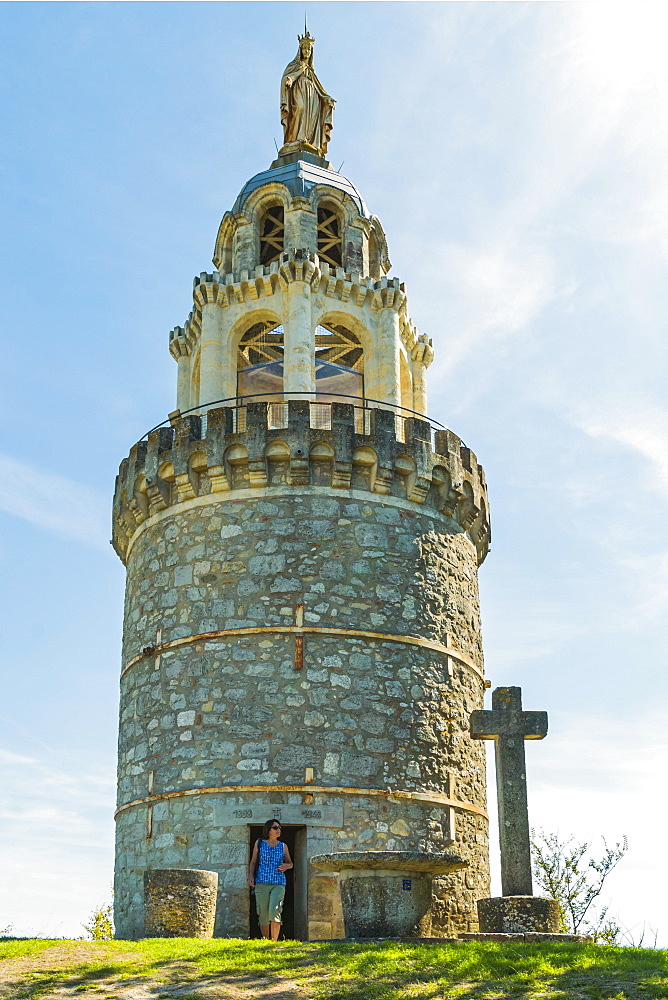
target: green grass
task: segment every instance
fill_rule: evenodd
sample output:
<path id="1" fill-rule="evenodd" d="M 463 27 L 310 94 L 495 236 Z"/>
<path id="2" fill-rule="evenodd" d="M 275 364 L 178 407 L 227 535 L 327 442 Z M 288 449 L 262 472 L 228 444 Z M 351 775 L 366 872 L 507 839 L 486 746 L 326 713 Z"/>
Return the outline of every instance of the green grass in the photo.
<path id="1" fill-rule="evenodd" d="M 202 941 L 179 939 L 155 939 L 131 942 L 0 941 L 0 968 L 6 997 L 43 997 L 58 986 L 67 986 L 83 996 L 90 991 L 105 991 L 106 984 L 153 982 L 159 987 L 193 983 L 192 997 L 197 997 L 197 980 L 215 980 L 224 996 L 226 982 L 248 990 L 248 999 L 253 1000 L 254 987 L 283 979 L 298 985 L 308 1000 L 481 1000 L 664 1000 L 668 1000 L 668 951 L 560 943 L 526 944 L 463 942 L 454 944 L 360 943 L 320 943 L 243 941 L 234 939 Z M 46 968 L 34 968 L 43 949 L 57 947 L 51 968 L 46 955 Z M 14 972 L 4 961 L 22 956 L 36 961 Z"/>

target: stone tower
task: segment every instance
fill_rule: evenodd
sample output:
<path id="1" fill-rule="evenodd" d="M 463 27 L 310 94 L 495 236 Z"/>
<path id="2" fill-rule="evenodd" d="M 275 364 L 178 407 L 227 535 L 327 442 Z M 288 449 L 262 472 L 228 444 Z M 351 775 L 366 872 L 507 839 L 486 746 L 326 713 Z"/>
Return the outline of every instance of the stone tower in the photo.
<path id="1" fill-rule="evenodd" d="M 469 713 L 483 706 L 484 681 L 476 572 L 488 549 L 489 531 L 484 474 L 473 453 L 450 430 L 437 430 L 427 417 L 425 372 L 434 350 L 410 319 L 404 285 L 386 275 L 390 267 L 384 231 L 350 180 L 333 170 L 325 157 L 334 103 L 316 79 L 306 35 L 284 77 L 281 103 L 286 142 L 272 166 L 249 180 L 219 227 L 213 260 L 216 270 L 195 278 L 191 315 L 170 333 L 170 350 L 178 365 L 177 409 L 135 446 L 120 467 L 114 502 L 114 547 L 127 568 L 119 746 L 116 869 L 116 928 L 121 938 L 143 933 L 142 879 L 145 869 L 183 867 L 217 870 L 220 874 L 216 934 L 246 937 L 253 931 L 246 876 L 250 845 L 264 819 L 277 815 L 295 857 L 294 881 L 286 900 L 286 933 L 304 939 L 344 936 L 336 880 L 308 867 L 312 854 L 346 849 L 439 850 L 453 845 L 471 867 L 434 882 L 433 935 L 477 929 L 475 899 L 489 894 L 484 747 L 468 735 Z M 316 96 L 312 122 L 298 116 L 298 80 Z"/>

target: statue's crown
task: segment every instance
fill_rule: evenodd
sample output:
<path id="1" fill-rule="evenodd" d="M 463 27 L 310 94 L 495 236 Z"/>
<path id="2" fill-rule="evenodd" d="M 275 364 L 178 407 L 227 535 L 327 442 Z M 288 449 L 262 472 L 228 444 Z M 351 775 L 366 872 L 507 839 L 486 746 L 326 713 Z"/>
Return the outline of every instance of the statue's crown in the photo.
<path id="1" fill-rule="evenodd" d="M 298 35 L 298 39 L 301 44 L 302 39 L 303 40 L 309 39 L 311 42 L 315 42 L 315 38 L 309 34 L 311 33 L 306 28 L 304 35 Z"/>

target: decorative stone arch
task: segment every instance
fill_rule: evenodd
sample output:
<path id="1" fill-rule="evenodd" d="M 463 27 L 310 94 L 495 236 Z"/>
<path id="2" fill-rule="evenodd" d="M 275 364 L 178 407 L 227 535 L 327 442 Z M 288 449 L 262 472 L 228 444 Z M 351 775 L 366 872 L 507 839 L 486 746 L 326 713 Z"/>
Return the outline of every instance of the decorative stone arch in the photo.
<path id="1" fill-rule="evenodd" d="M 395 481 L 401 485 L 403 495 L 409 497 L 411 496 L 416 479 L 416 463 L 414 458 L 409 453 L 401 453 L 395 456 L 394 463 L 394 467 Z"/>
<path id="2" fill-rule="evenodd" d="M 355 347 L 352 338 L 356 340 L 362 355 L 358 358 L 347 356 L 342 352 L 342 357 L 333 360 L 361 375 L 362 386 L 360 391 L 350 395 L 363 397 L 366 393 L 366 382 L 369 359 L 373 354 L 373 336 L 370 330 L 351 314 L 338 311 L 330 310 L 319 315 L 314 328 L 314 335 L 318 327 L 322 327 L 351 334 L 351 347 Z M 349 361 L 353 361 L 352 366 Z"/>
<path id="3" fill-rule="evenodd" d="M 376 480 L 378 472 L 378 456 L 376 450 L 368 446 L 360 446 L 355 449 L 352 458 L 352 464 L 351 487 L 363 489 L 373 492 L 376 484 Z"/>
<path id="4" fill-rule="evenodd" d="M 132 485 L 132 498 L 129 504 L 132 510 L 136 520 L 140 523 L 149 516 L 149 505 L 147 493 L 147 483 L 145 473 L 141 473 L 136 476 Z"/>
<path id="5" fill-rule="evenodd" d="M 228 481 L 233 489 L 246 488 L 250 485 L 248 465 L 248 450 L 243 444 L 233 444 L 226 449 L 223 458 L 225 471 Z"/>
<path id="6" fill-rule="evenodd" d="M 242 213 L 251 225 L 254 251 L 254 264 L 271 263 L 272 261 L 262 259 L 262 251 L 263 237 L 268 215 L 272 209 L 278 208 L 282 217 L 282 226 L 283 234 L 281 251 L 271 260 L 278 260 L 286 245 L 285 234 L 285 217 L 290 205 L 291 198 L 290 193 L 284 184 L 277 182 L 273 182 L 264 185 L 251 193 L 245 202 Z"/>
<path id="7" fill-rule="evenodd" d="M 327 325 L 328 321 L 347 327 L 359 338 L 364 354 L 364 391 L 366 398 L 371 399 L 383 399 L 382 390 L 378 387 L 382 386 L 382 368 L 385 361 L 379 342 L 379 334 L 377 330 L 371 329 L 351 313 L 333 310 L 321 313 L 317 320 L 317 324 Z M 412 408 L 409 402 L 408 408 Z"/>
<path id="8" fill-rule="evenodd" d="M 262 216 L 270 205 L 280 205 L 286 211 L 290 203 L 290 193 L 284 184 L 277 182 L 270 182 L 252 192 L 244 203 L 242 211 L 236 214 L 226 213 L 221 222 L 217 235 L 213 259 L 213 263 L 221 274 L 237 273 L 243 269 L 251 270 L 260 262 L 260 233 Z"/>
<path id="9" fill-rule="evenodd" d="M 452 482 L 452 478 L 448 469 L 445 466 L 437 465 L 432 468 L 432 494 L 431 501 L 433 506 L 440 511 L 444 511 L 448 502 Z"/>
<path id="10" fill-rule="evenodd" d="M 235 360 L 233 367 L 236 371 L 236 358 L 240 343 L 245 333 L 255 325 L 264 322 L 276 325 L 282 325 L 285 319 L 274 310 L 263 308 L 257 308 L 244 313 L 231 327 L 227 338 L 231 350 L 232 356 Z"/>
<path id="11" fill-rule="evenodd" d="M 231 397 L 238 395 L 237 380 L 239 371 L 251 366 L 244 364 L 240 353 L 240 349 L 244 336 L 256 327 L 264 326 L 267 330 L 283 325 L 283 319 L 275 311 L 267 309 L 255 309 L 243 315 L 231 328 L 227 338 L 227 356 L 224 362 L 224 369 L 228 374 L 227 394 Z"/>
<path id="12" fill-rule="evenodd" d="M 227 212 L 221 221 L 216 239 L 213 258 L 214 265 L 221 274 L 228 274 L 233 272 L 233 245 L 235 229 L 236 229 L 231 213 Z"/>
<path id="13" fill-rule="evenodd" d="M 351 313 L 330 309 L 324 311 L 317 316 L 314 326 L 340 326 L 347 329 L 356 336 L 362 347 L 366 366 L 367 357 L 373 353 L 373 333 L 367 326 Z"/>
<path id="14" fill-rule="evenodd" d="M 309 452 L 309 482 L 313 485 L 326 486 L 331 485 L 332 481 L 335 456 L 335 452 L 333 447 L 328 441 L 315 441 L 311 446 Z"/>
<path id="15" fill-rule="evenodd" d="M 316 251 L 321 263 L 326 263 L 332 268 L 343 267 L 344 257 L 344 247 L 350 223 L 357 218 L 357 211 L 341 191 L 319 184 L 314 190 L 312 201 L 316 217 L 317 235 Z"/>
<path id="16" fill-rule="evenodd" d="M 317 210 L 321 203 L 327 202 L 332 204 L 340 214 L 344 230 L 343 236 L 347 228 L 360 218 L 359 208 L 351 197 L 340 189 L 324 183 L 320 183 L 311 190 L 309 197 L 313 210 L 317 215 Z"/>
<path id="17" fill-rule="evenodd" d="M 369 262 L 369 276 L 376 280 L 378 280 L 391 269 L 391 264 L 386 237 L 382 226 L 378 217 L 374 215 L 371 219 L 371 228 L 369 236 L 368 254 Z"/>
<path id="18" fill-rule="evenodd" d="M 282 485 L 287 485 L 289 480 L 290 458 L 290 448 L 286 441 L 278 439 L 273 439 L 266 447 L 265 454 L 267 465 L 267 480 L 269 486 Z"/>

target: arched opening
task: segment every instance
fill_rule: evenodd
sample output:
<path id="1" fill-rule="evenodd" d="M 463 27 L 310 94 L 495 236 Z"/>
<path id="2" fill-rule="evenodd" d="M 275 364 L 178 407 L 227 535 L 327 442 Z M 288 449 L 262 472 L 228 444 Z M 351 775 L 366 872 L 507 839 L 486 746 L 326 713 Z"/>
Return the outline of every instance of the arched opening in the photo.
<path id="1" fill-rule="evenodd" d="M 361 402 L 364 396 L 364 357 L 362 345 L 356 334 L 340 324 L 329 322 L 315 327 L 315 399 L 310 396 L 312 426 L 325 428 L 331 425 L 331 402 L 353 403 L 362 426 L 365 418 Z M 287 427 L 287 405 L 284 401 L 284 358 L 285 342 L 283 326 L 270 319 L 253 324 L 242 336 L 237 349 L 237 395 L 241 407 L 250 402 L 264 401 L 269 404 L 269 427 Z"/>
<path id="2" fill-rule="evenodd" d="M 341 227 L 339 215 L 336 209 L 325 204 L 318 207 L 317 216 L 317 237 L 318 255 L 320 259 L 335 267 L 342 267 L 342 252 Z"/>
<path id="3" fill-rule="evenodd" d="M 280 401 L 283 391 L 284 369 L 284 333 L 283 326 L 271 321 L 263 321 L 253 325 L 244 333 L 239 343 L 237 354 L 237 396 L 242 397 L 253 397 L 253 401 L 266 401 L 273 403 Z"/>
<path id="4" fill-rule="evenodd" d="M 340 401 L 345 402 L 363 398 L 364 394 L 364 358 L 362 346 L 357 336 L 345 327 L 336 324 L 317 325 L 315 333 L 315 367 L 316 389 L 319 401 L 324 402 Z M 350 400 L 339 398 L 343 396 L 352 397 Z"/>
<path id="5" fill-rule="evenodd" d="M 260 228 L 260 264 L 267 265 L 279 259 L 284 249 L 284 209 L 282 205 L 276 205 L 268 208 L 262 217 Z"/>

